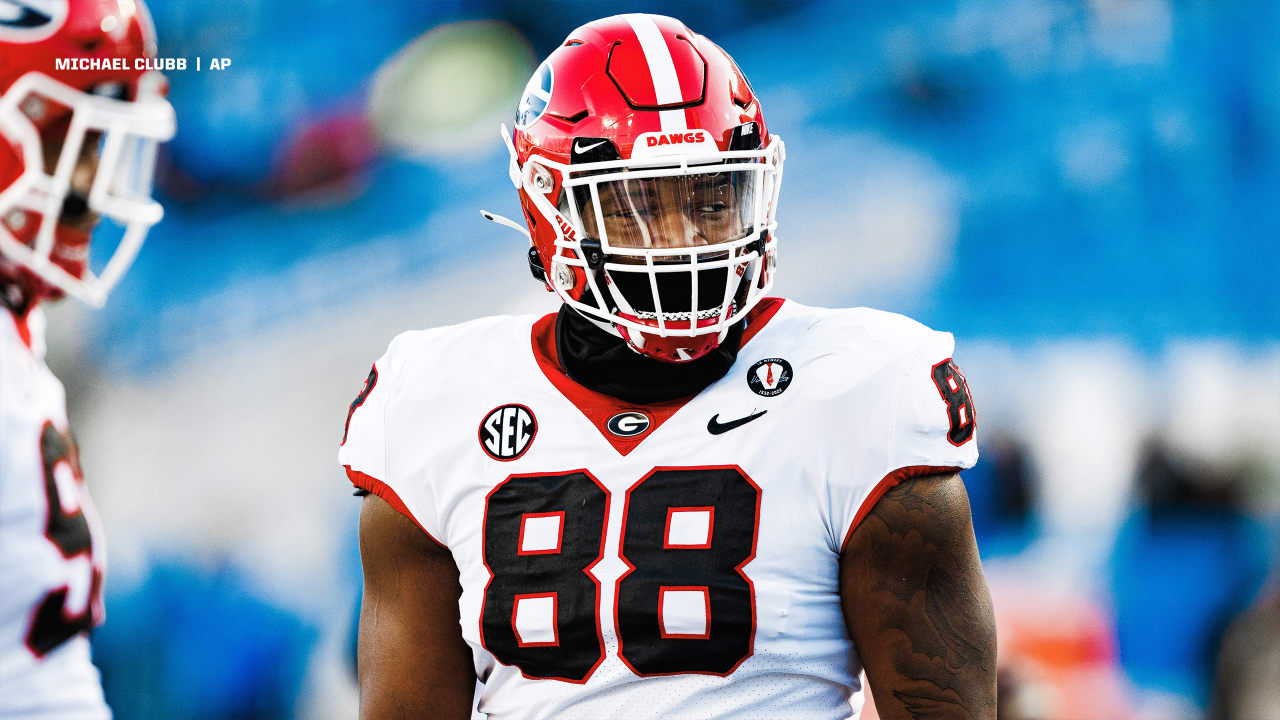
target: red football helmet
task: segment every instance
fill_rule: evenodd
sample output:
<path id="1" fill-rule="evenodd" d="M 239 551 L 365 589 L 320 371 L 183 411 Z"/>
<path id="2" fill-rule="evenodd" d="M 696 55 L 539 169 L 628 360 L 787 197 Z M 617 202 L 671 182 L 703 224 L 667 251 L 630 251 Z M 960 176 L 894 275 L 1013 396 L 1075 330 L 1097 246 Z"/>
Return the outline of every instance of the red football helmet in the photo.
<path id="1" fill-rule="evenodd" d="M 530 262 L 535 274 L 565 302 L 648 357 L 669 362 L 691 361 L 714 349 L 771 287 L 776 259 L 775 213 L 784 157 L 783 141 L 768 134 L 757 97 L 732 59 L 716 45 L 670 17 L 630 13 L 598 20 L 578 28 L 535 70 L 517 110 L 514 134 L 502 129 L 511 154 L 510 175 L 519 195 L 531 241 Z"/>
<path id="2" fill-rule="evenodd" d="M 142 0 L 5 0 L 0 3 L 0 282 L 23 285 L 32 299 L 64 292 L 99 307 L 135 256 L 147 232 L 162 216 L 161 206 L 151 198 L 151 181 L 157 143 L 170 139 L 176 126 L 173 109 L 164 97 L 167 87 L 163 76 L 149 68 L 156 53 L 155 33 Z M 89 236 L 99 217 L 108 217 L 122 227 L 124 233 L 97 275 L 89 269 Z"/>

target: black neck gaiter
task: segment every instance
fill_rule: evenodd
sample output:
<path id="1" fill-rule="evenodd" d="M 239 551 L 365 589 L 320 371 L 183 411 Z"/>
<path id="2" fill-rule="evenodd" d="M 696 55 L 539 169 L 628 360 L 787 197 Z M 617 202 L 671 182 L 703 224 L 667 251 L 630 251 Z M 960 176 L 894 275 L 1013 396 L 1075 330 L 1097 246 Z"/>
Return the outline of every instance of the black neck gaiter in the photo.
<path id="1" fill-rule="evenodd" d="M 647 404 L 693 396 L 726 373 L 736 360 L 745 321 L 735 324 L 720 345 L 705 356 L 686 363 L 667 363 L 651 359 L 630 349 L 625 341 L 603 330 L 564 304 L 560 309 L 556 321 L 556 348 L 562 369 L 570 378 L 592 390 L 632 403 Z"/>

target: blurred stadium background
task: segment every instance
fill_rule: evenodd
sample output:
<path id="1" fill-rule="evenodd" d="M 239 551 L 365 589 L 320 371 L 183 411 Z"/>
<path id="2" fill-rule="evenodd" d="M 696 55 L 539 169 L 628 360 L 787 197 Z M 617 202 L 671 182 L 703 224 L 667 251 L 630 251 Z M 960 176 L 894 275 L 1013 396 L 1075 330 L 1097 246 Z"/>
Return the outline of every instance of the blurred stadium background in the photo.
<path id="1" fill-rule="evenodd" d="M 761 95 L 770 127 L 789 143 L 781 211 L 782 265 L 777 291 L 807 304 L 877 306 L 953 332 L 980 410 L 982 461 L 966 478 L 1000 623 L 1003 718 L 1267 718 L 1280 717 L 1280 153 L 1280 6 L 1270 0 L 948 0 L 944 2 L 563 2 L 383 0 L 379 2 L 242 0 L 207 3 L 173 0 L 152 5 L 163 56 L 232 58 L 229 70 L 169 73 L 180 129 L 161 162 L 160 192 L 168 213 L 106 309 L 94 313 L 64 302 L 50 318 L 51 365 L 66 381 L 87 475 L 108 534 L 107 622 L 94 639 L 109 698 L 121 719 L 353 718 L 352 631 L 360 583 L 355 527 L 358 507 L 334 458 L 347 408 L 371 364 L 396 332 L 496 313 L 550 312 L 555 303 L 528 275 L 521 238 L 479 217 L 481 207 L 519 217 L 498 134 L 536 62 L 584 20 L 637 9 L 675 15 L 732 53 Z"/>

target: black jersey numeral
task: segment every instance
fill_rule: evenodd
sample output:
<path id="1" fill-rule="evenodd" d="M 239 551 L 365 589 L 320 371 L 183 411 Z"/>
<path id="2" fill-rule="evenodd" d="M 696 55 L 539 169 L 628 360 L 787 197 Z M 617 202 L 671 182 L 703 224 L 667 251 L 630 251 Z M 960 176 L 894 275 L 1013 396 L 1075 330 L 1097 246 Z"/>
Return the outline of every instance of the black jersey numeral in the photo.
<path id="1" fill-rule="evenodd" d="M 743 569 L 755 556 L 761 489 L 737 467 L 655 468 L 626 492 L 619 554 L 629 569 L 617 581 L 614 610 L 620 658 L 640 676 L 691 673 L 729 674 L 752 654 L 756 619 L 754 587 Z M 513 475 L 492 490 L 486 500 L 483 533 L 483 557 L 491 578 L 485 589 L 481 622 L 482 643 L 500 662 L 517 667 L 527 677 L 584 683 L 604 659 L 599 584 L 590 570 L 603 556 L 610 494 L 587 470 L 555 474 Z M 535 631 L 522 634 L 518 618 L 523 607 L 543 620 Z M 666 612 L 679 604 L 681 613 Z"/>
<path id="2" fill-rule="evenodd" d="M 603 555 L 604 524 L 607 517 L 608 493 L 590 474 L 583 470 L 557 475 L 512 475 L 487 496 L 484 522 L 483 559 L 492 577 L 485 590 L 481 628 L 483 645 L 501 662 L 518 667 L 528 677 L 583 682 L 603 659 L 604 651 L 598 616 L 600 585 L 588 571 Z M 550 637 L 522 637 L 517 626 L 517 611 L 523 602 L 543 609 L 550 605 L 553 629 Z M 534 533 L 535 525 L 545 532 Z"/>
<path id="3" fill-rule="evenodd" d="M 752 653 L 755 624 L 754 587 L 742 569 L 755 555 L 761 490 L 737 467 L 708 468 L 658 468 L 627 491 L 621 555 L 630 568 L 618 581 L 617 619 L 620 658 L 640 676 L 691 673 L 729 674 Z M 703 626 L 667 628 L 662 610 L 668 598 L 695 599 L 700 595 L 705 605 Z M 694 538 L 676 537 L 680 524 L 672 518 L 688 517 Z"/>
<path id="4" fill-rule="evenodd" d="M 50 421 L 43 425 L 40 442 L 45 499 L 47 504 L 46 536 L 67 560 L 82 556 L 90 560 L 89 598 L 81 612 L 68 612 L 67 601 L 69 587 L 63 586 L 47 593 L 36 610 L 26 636 L 26 644 L 34 655 L 42 657 L 72 637 L 93 627 L 96 622 L 96 609 L 100 606 L 101 572 L 92 564 L 92 536 L 84 508 L 86 497 L 82 492 L 79 506 L 71 513 L 65 512 L 55 477 L 55 468 L 65 463 L 72 472 L 77 485 L 83 482 L 74 441 L 56 429 Z"/>
<path id="5" fill-rule="evenodd" d="M 933 366 L 931 371 L 932 379 L 947 407 L 949 426 L 948 439 L 951 444 L 958 446 L 968 442 L 973 436 L 976 425 L 976 419 L 971 395 L 964 377 L 950 358 Z"/>

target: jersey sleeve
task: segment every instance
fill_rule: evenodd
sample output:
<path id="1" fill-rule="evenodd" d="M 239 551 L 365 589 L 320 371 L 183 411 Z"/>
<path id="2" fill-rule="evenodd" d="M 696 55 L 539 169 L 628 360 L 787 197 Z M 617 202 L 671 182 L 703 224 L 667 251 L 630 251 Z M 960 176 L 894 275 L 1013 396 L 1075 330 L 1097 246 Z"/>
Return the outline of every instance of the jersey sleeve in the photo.
<path id="1" fill-rule="evenodd" d="M 906 360 L 896 408 L 887 471 L 913 467 L 935 467 L 958 470 L 972 467 L 977 461 L 976 417 L 970 392 L 964 376 L 952 359 L 954 341 L 950 333 L 931 331 L 926 332 L 916 349 Z"/>
<path id="2" fill-rule="evenodd" d="M 434 499 L 428 484 L 401 469 L 405 463 L 396 464 L 404 450 L 397 447 L 396 437 L 402 434 L 397 417 L 396 376 L 404 353 L 397 340 L 392 342 L 386 353 L 374 363 L 362 389 L 350 405 L 338 456 L 349 480 L 358 490 L 376 495 L 413 521 L 429 538 L 443 546 L 434 508 Z"/>
<path id="3" fill-rule="evenodd" d="M 388 392 L 385 380 L 379 388 L 380 375 L 379 364 L 385 369 L 389 362 L 385 354 L 372 367 L 361 390 L 349 407 L 342 440 L 339 451 L 339 459 L 354 483 L 357 475 L 380 480 L 385 477 L 386 453 L 385 412 Z"/>
<path id="4" fill-rule="evenodd" d="M 956 472 L 973 467 L 978 457 L 976 430 L 977 419 L 971 395 L 964 375 L 952 359 L 954 340 L 950 333 L 934 331 L 916 324 L 907 347 L 885 377 L 885 392 L 881 397 L 889 410 L 885 423 L 875 434 L 884 445 L 871 455 L 876 460 L 861 466 L 861 477 L 852 480 L 837 502 L 836 512 L 845 530 L 840 546 L 842 550 L 856 528 L 884 493 L 904 480 L 927 475 Z"/>

